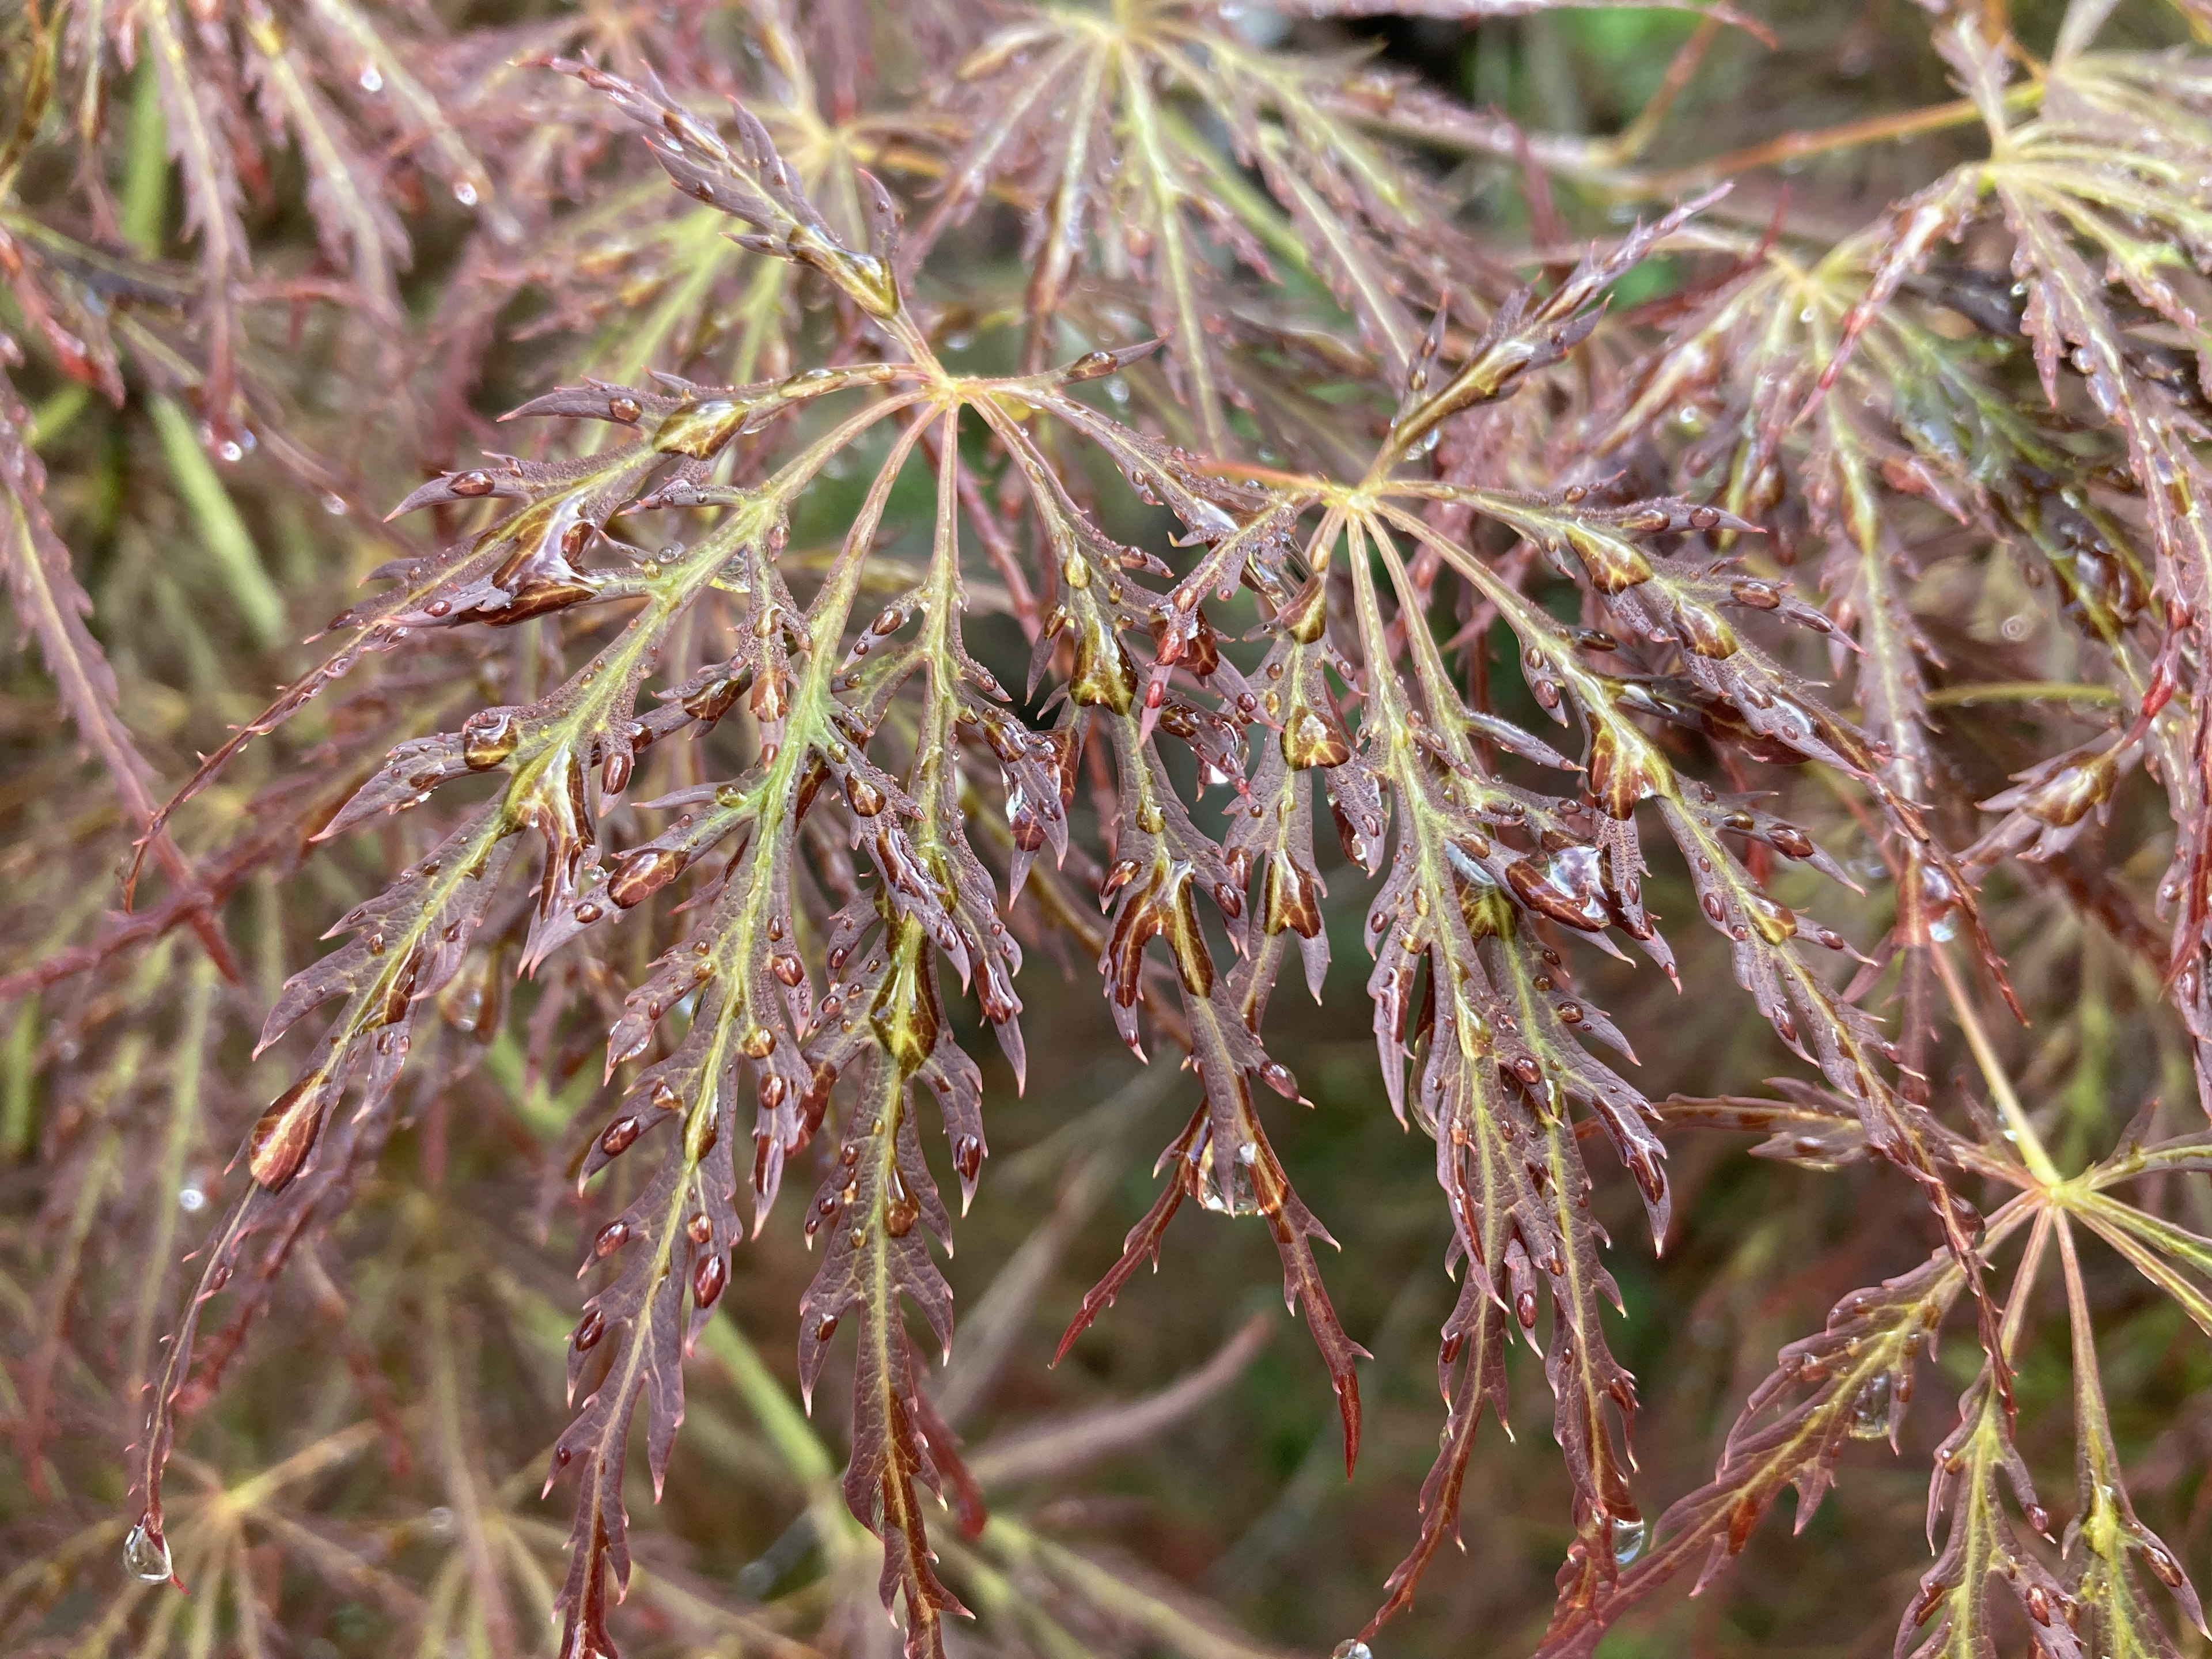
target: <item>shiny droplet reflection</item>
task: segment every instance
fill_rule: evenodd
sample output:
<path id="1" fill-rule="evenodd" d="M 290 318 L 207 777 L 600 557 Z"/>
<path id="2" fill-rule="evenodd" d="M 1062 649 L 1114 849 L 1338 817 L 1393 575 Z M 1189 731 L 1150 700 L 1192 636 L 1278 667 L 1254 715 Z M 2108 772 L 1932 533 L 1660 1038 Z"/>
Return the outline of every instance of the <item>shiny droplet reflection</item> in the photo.
<path id="1" fill-rule="evenodd" d="M 140 1581 L 150 1583 L 167 1583 L 174 1576 L 170 1553 L 165 1539 L 150 1527 L 149 1518 L 143 1516 L 124 1541 L 124 1561 L 126 1570 Z"/>
<path id="2" fill-rule="evenodd" d="M 1649 1523 L 1640 1517 L 1633 1519 L 1616 1519 L 1612 1522 L 1611 1542 L 1614 1561 L 1618 1566 L 1625 1567 L 1634 1562 L 1643 1553 L 1649 1538 Z"/>
<path id="3" fill-rule="evenodd" d="M 1854 1401 L 1848 1431 L 1854 1438 L 1872 1439 L 1887 1437 L 1893 1388 L 1889 1372 L 1876 1373 L 1860 1390 Z"/>

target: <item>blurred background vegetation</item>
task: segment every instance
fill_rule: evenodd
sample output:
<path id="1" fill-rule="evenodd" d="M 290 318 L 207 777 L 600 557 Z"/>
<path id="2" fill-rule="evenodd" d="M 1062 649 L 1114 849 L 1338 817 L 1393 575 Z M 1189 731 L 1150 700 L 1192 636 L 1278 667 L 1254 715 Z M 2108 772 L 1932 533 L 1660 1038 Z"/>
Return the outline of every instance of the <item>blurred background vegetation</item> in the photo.
<path id="1" fill-rule="evenodd" d="M 116 1566 L 130 1511 L 123 1427 L 188 1285 L 179 1263 L 222 1208 L 237 1138 L 285 1074 L 248 1052 L 261 1014 L 327 921 L 374 889 L 381 856 L 366 840 L 303 861 L 295 843 L 245 859 L 226 906 L 239 976 L 219 977 L 188 931 L 116 945 L 117 878 L 137 825 L 62 723 L 49 672 L 27 648 L 0 693 L 0 1647 L 12 1653 L 503 1654 L 549 1650 L 565 1498 L 539 1499 L 580 1260 L 606 1206 L 575 1199 L 562 1173 L 598 1070 L 580 1051 L 549 1064 L 519 1018 L 479 1045 L 461 1008 L 416 1060 L 406 1121 L 333 1233 L 304 1247 L 183 1437 L 172 1534 L 189 1598 L 128 1583 Z M 1031 960 L 1026 1094 L 984 1044 L 994 1158 L 951 1262 L 963 1346 L 935 1384 L 994 1506 L 982 1540 L 944 1531 L 949 1571 L 988 1620 L 969 1650 L 1317 1653 L 1363 1626 L 1407 1545 L 1439 1425 L 1434 1331 L 1451 1305 L 1431 1144 L 1392 1120 L 1373 1069 L 1360 882 L 1340 881 L 1327 911 L 1334 955 L 1324 1000 L 1270 1039 L 1314 1106 L 1281 1117 L 1275 1141 L 1303 1197 L 1349 1243 L 1323 1267 L 1346 1328 L 1369 1349 L 1366 1450 L 1350 1482 L 1322 1371 L 1277 1300 L 1279 1278 L 1266 1231 L 1187 1207 L 1165 1256 L 1054 1370 L 1056 1335 L 1156 1191 L 1148 1161 L 1184 1109 L 1169 1067 L 1141 1068 L 1109 1037 L 1085 963 Z M 641 303 L 585 319 L 550 315 L 530 278 L 477 285 L 483 213 L 434 189 L 404 204 L 413 259 L 398 281 L 398 330 L 358 329 L 331 303 L 297 153 L 273 145 L 243 207 L 258 264 L 240 376 L 265 403 L 236 438 L 206 430 L 186 401 L 185 349 L 158 319 L 159 284 L 189 285 L 191 237 L 149 68 L 112 71 L 99 156 L 118 216 L 84 233 L 120 275 L 37 242 L 83 188 L 67 144 L 33 146 L 0 212 L 9 246 L 58 266 L 111 316 L 128 369 L 118 407 L 30 351 L 15 374 L 53 516 L 158 799 L 311 659 L 294 641 L 410 542 L 379 519 L 424 471 L 513 441 L 489 417 L 590 364 L 618 360 Z M 1957 97 L 1909 0 L 1784 0 L 1753 8 L 1778 44 L 1680 12 L 1602 9 L 1481 20 L 1382 16 L 1330 27 L 1247 7 L 1249 37 L 1354 43 L 1538 134 L 1635 137 L 1640 167 L 1698 184 L 1712 158 Z M 833 1498 L 842 1411 L 796 1412 L 791 1312 L 814 1267 L 792 1224 L 751 1242 L 691 1371 L 688 1416 L 664 1502 L 632 1501 L 641 1575 L 627 1628 L 640 1653 L 887 1651 L 894 1638 L 867 1605 L 873 1566 Z M 1599 1183 L 1626 1312 L 1609 1336 L 1638 1382 L 1638 1488 L 1660 1502 L 1703 1482 L 1743 1396 L 1840 1296 L 1923 1260 L 1933 1229 L 1893 1171 L 1759 1162 L 1735 1137 L 1671 1134 L 1674 1236 L 1655 1258 L 1628 1184 Z M 1607 1656 L 1874 1652 L 1924 1568 L 1924 1470 L 1980 1356 L 1955 1332 L 1899 1450 L 1859 1443 L 1803 1536 L 1775 1519 L 1714 1594 L 1663 1596 L 1607 1638 Z M 2000 1038 L 2065 1146 L 2103 1146 L 2145 1097 L 2191 1103 L 2190 1066 L 2142 955 L 2004 872 L 1990 878 L 1990 912 L 2039 1024 Z M 1540 1639 L 1571 1525 L 1539 1354 L 1514 1352 L 1517 1440 L 1486 1428 L 1463 1498 L 1464 1555 L 1443 1560 L 1377 1650 L 1406 1654 L 1522 1652 Z M 2207 1562 L 2212 1355 L 2173 1305 L 2098 1263 L 2104 1364 L 2137 1506 L 2190 1564 Z M 1645 1093 L 1749 1094 L 1796 1065 L 1729 984 L 1723 939 L 1681 931 L 1683 995 L 1623 963 L 1587 981 L 1638 1045 Z M 1957 118 L 1895 138 L 1747 158 L 1728 214 L 1854 228 L 1984 140 Z M 248 750 L 179 827 L 195 848 L 234 845 L 301 817 L 355 727 L 409 693 L 404 666 L 296 733 Z M 1506 263 L 1524 264 L 1547 228 L 1615 233 L 1637 206 L 1594 177 L 1554 173 L 1533 216 L 1527 173 L 1508 158 L 1431 155 L 1437 185 Z M 2043 600 L 1978 566 L 1939 644 L 2028 680 L 2065 677 Z M 1996 704 L 1946 709 L 1945 751 L 1984 799 L 2067 717 Z M 938 266 L 940 295 L 974 306 L 981 362 L 1024 278 L 1011 222 L 984 216 Z M 2066 1337 L 2053 1322 L 2021 1362 L 2026 1453 L 2064 1481 Z M 1877 854 L 1840 801 L 1808 786 L 1792 808 L 1856 871 Z M 558 34 L 533 7 L 437 7 L 501 46 Z M 45 20 L 21 0 L 0 18 L 0 80 L 24 85 Z M 1662 121 L 1638 129 L 1680 49 L 1701 31 L 1713 38 Z M 811 501 L 794 543 L 826 543 L 851 514 L 860 479 Z M 2112 844 L 2155 873 L 2158 809 L 2147 797 Z M 1824 902 L 1826 918 L 1863 939 L 1891 920 L 1876 896 Z M 1622 284 L 1617 307 L 1662 298 L 1685 271 L 1662 258 Z M 2167 14 L 2147 7 L 2113 25 L 2124 45 L 2178 39 Z M 1656 914 L 1686 915 L 1697 901 L 1671 861 L 1649 887 Z M 700 8 L 698 52 L 742 52 L 744 27 Z M 978 632 L 1008 684 L 1019 684 L 1021 641 Z M 2048 39 L 2058 6 L 2019 4 L 2021 37 Z M 21 286 L 0 318 L 30 342 Z M 1518 683 L 1497 689 L 1504 713 L 1532 711 Z M 588 235 L 544 258 L 604 255 Z"/>

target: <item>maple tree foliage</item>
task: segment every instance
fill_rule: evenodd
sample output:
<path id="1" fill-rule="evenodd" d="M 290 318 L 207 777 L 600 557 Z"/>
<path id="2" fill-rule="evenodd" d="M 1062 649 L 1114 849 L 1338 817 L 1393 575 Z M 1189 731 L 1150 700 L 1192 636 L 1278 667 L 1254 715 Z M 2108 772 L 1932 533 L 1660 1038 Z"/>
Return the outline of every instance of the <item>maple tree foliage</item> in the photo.
<path id="1" fill-rule="evenodd" d="M 1927 1451 L 1926 1568 L 1896 1603 L 1898 1655 L 2180 1655 L 2205 1626 L 2182 1556 L 2130 1494 L 2142 1413 L 2109 1387 L 2111 1330 L 2212 1329 L 2212 838 L 2208 838 L 2212 15 L 2198 4 L 1939 5 L 1869 24 L 1952 96 L 1713 153 L 1669 112 L 1729 52 L 1788 63 L 1802 21 L 1785 7 L 1661 7 L 1678 47 L 1614 137 L 1533 130 L 1354 43 L 1383 12 L 1538 51 L 1571 8 L 1526 0 L 1248 9 L 1210 3 L 502 9 L 82 2 L 21 8 L 3 25 L 15 124 L 0 140 L 0 553 L 27 665 L 6 716 L 24 781 L 4 801 L 22 891 L 0 981 L 16 1017 L 0 1127 L 27 1197 L 10 1229 L 4 1409 L 20 1484 L 52 1513 L 0 1593 L 0 1627 L 33 1650 L 254 1653 L 310 1627 L 281 1583 L 336 1584 L 423 1652 L 538 1650 L 518 1608 L 549 1613 L 561 1659 L 673 1640 L 861 1654 L 890 1617 L 907 1653 L 1264 1652 L 1181 1588 L 1073 1545 L 1021 1486 L 1146 1443 L 1235 1383 L 1267 1328 L 1249 1325 L 1157 1393 L 963 1443 L 1033 1307 L 1070 1361 L 1128 1322 L 1188 1202 L 1272 1243 L 1353 1474 L 1405 1342 L 1341 1287 L 1403 1224 L 1300 1153 L 1316 1114 L 1290 1062 L 1344 1065 L 1288 1004 L 1356 1005 L 1362 1113 L 1393 1120 L 1433 1174 L 1441 1437 L 1349 1655 L 1405 1632 L 1484 1490 L 1482 1419 L 1553 1418 L 1556 1590 L 1529 1645 L 1581 1656 L 1677 1578 L 1717 1587 L 1788 1488 L 1803 1531 L 1864 1442 Z M 1756 1136 L 1762 1193 L 1827 1171 L 1864 1214 L 1790 1290 L 1832 1310 L 1729 1391 L 1708 1478 L 1637 1462 L 1651 1254 L 1708 1237 L 1713 1132 Z M 801 1513 L 732 1586 L 632 1534 L 693 1443 L 750 1446 L 713 1404 L 686 1437 L 702 1371 L 734 1391 Z M 328 1324 L 325 1389 L 234 1480 L 196 1433 L 300 1305 Z M 1041 1022 L 1058 1046 L 1079 1014 L 1127 1048 L 1153 1093 L 1005 1156 Z M 1063 1307 L 1044 1297 L 1154 1098 L 1174 1103 L 1143 1214 Z M 957 1321 L 952 1248 L 1051 1158 L 1057 1206 Z M 1936 134 L 1920 173 L 1807 207 L 1766 177 L 1778 165 Z M 378 1443 L 438 1501 L 402 1528 L 313 1500 Z M 287 617 L 338 570 L 366 581 L 301 647 Z M 764 1322 L 757 1296 L 793 1240 L 811 1278 Z M 581 1240 L 580 1293 L 540 1284 L 556 1227 Z M 520 1407 L 564 1342 L 564 1416 Z"/>

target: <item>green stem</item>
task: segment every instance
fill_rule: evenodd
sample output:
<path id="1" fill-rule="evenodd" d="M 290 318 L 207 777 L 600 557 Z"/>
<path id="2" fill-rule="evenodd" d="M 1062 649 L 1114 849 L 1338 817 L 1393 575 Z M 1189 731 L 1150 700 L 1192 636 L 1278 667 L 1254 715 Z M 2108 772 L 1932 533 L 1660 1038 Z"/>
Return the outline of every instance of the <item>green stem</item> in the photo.
<path id="1" fill-rule="evenodd" d="M 1973 1007 L 1971 998 L 1944 946 L 1934 944 L 1929 951 L 1950 1001 L 1956 1019 L 2012 1139 L 2016 1141 L 2027 1171 L 2045 1186 L 2057 1186 L 2063 1180 L 2017 1094 Z"/>

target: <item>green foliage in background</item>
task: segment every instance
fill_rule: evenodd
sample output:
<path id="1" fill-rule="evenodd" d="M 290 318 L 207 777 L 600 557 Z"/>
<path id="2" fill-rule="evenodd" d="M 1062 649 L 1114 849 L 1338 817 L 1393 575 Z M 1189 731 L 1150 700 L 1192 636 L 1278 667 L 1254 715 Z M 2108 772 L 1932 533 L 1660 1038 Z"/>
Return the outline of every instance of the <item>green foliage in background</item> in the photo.
<path id="1" fill-rule="evenodd" d="M 2118 1659 L 2205 1650 L 2189 1571 L 2212 1522 L 2212 12 L 2200 0 L 1206 3 L 359 4 L 356 0 L 35 0 L 0 15 L 0 564 L 23 647 L 0 688 L 0 1645 L 11 1654 L 1037 1656 L 1824 1651 Z"/>

